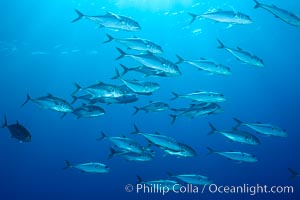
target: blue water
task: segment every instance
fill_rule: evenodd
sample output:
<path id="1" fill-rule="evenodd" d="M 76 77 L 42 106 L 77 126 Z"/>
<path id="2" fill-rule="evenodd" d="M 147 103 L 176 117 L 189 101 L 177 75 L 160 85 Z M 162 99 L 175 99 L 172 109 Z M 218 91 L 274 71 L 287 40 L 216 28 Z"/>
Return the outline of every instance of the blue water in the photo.
<path id="1" fill-rule="evenodd" d="M 0 48 L 1 65 L 0 82 L 0 116 L 7 115 L 9 125 L 18 120 L 32 133 L 32 142 L 21 144 L 10 136 L 8 129 L 1 129 L 0 140 L 0 199 L 165 199 L 299 199 L 300 178 L 289 180 L 288 166 L 300 172 L 299 153 L 299 114 L 300 110 L 299 77 L 300 28 L 286 24 L 261 8 L 253 9 L 254 1 L 191 1 L 159 4 L 157 0 L 147 5 L 147 1 L 108 1 L 12 0 L 0 2 L 1 19 Z M 138 66 L 131 58 L 115 61 L 118 54 L 114 46 L 124 47 L 114 42 L 101 44 L 106 39 L 105 32 L 120 38 L 136 36 L 148 39 L 161 45 L 165 52 L 162 56 L 176 62 L 176 54 L 191 60 L 202 57 L 211 58 L 232 68 L 233 76 L 208 75 L 186 64 L 179 65 L 183 76 L 170 78 L 153 77 L 143 78 L 141 74 L 133 73 L 127 77 L 161 83 L 161 88 L 151 96 L 139 96 L 139 102 L 125 105 L 101 105 L 106 111 L 106 115 L 92 119 L 77 119 L 71 114 L 62 119 L 60 114 L 52 111 L 42 110 L 32 103 L 20 108 L 28 92 L 33 98 L 51 93 L 71 102 L 70 95 L 75 88 L 72 83 L 77 82 L 84 86 L 100 81 L 116 84 L 122 84 L 117 80 L 110 80 L 119 62 L 130 66 Z M 128 193 L 124 190 L 125 184 L 137 184 L 136 174 L 147 180 L 168 179 L 166 172 L 179 173 L 197 173 L 210 177 L 216 184 L 232 186 L 247 184 L 251 185 L 286 186 L 294 186 L 294 194 L 258 194 L 254 196 L 247 194 L 212 194 L 208 192 L 193 194 L 144 194 Z M 199 156 L 192 158 L 178 158 L 170 156 L 163 156 L 163 151 L 153 146 L 157 156 L 153 161 L 145 163 L 132 163 L 120 158 L 107 159 L 110 145 L 108 141 L 96 141 L 102 131 L 111 136 L 127 135 L 142 144 L 147 145 L 143 137 L 130 135 L 134 122 L 144 132 L 161 132 L 193 147 Z M 146 114 L 142 111 L 133 117 L 133 106 L 142 106 L 152 99 L 167 102 L 173 107 L 183 107 L 189 104 L 188 100 L 169 101 L 172 96 L 171 91 L 186 93 L 202 90 L 221 92 L 225 94 L 227 101 L 221 104 L 225 112 L 221 114 L 200 118 L 192 119 L 181 117 L 171 126 L 170 111 Z M 289 137 L 283 138 L 258 136 L 262 144 L 258 146 L 249 146 L 230 142 L 220 135 L 207 136 L 209 130 L 208 121 L 213 122 L 218 129 L 229 129 L 236 124 L 231 117 L 237 117 L 247 122 L 259 121 L 277 125 L 287 130 Z M 138 32 L 113 31 L 102 28 L 87 20 L 70 23 L 76 16 L 74 7 L 88 14 L 103 14 L 108 11 L 134 18 L 140 23 L 142 30 Z M 226 24 L 216 23 L 210 20 L 197 20 L 188 27 L 190 18 L 185 12 L 201 13 L 213 8 L 217 9 L 236 10 L 250 15 L 255 23 L 248 25 L 236 25 L 230 28 Z M 226 51 L 217 49 L 217 37 L 230 47 L 239 46 L 263 59 L 265 64 L 265 68 L 258 68 L 241 63 Z M 239 164 L 216 155 L 207 156 L 207 146 L 223 151 L 235 150 L 248 152 L 258 156 L 258 163 L 243 163 Z M 106 163 L 112 170 L 107 174 L 94 174 L 82 173 L 74 169 L 62 170 L 67 159 L 74 163 L 82 163 L 92 161 Z M 300 4 L 296 1 L 272 0 L 263 3 L 274 4 L 300 15 Z M 131 2 L 140 2 L 138 6 Z"/>

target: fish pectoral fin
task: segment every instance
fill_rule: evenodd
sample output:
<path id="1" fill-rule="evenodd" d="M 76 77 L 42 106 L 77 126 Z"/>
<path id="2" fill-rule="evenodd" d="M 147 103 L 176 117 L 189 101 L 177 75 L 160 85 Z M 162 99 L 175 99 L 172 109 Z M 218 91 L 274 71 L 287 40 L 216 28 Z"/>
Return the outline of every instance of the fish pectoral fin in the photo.
<path id="1" fill-rule="evenodd" d="M 230 28 L 233 27 L 233 24 L 230 24 L 225 28 L 228 29 Z"/>

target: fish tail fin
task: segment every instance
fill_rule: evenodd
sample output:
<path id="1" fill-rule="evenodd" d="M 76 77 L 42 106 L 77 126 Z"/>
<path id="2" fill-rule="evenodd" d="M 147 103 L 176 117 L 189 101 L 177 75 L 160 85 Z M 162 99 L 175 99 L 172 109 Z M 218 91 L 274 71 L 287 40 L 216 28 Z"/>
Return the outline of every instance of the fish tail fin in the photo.
<path id="1" fill-rule="evenodd" d="M 75 87 L 76 87 L 75 91 L 70 95 L 73 96 L 78 92 L 81 90 L 82 90 L 82 88 L 78 83 L 74 82 Z"/>
<path id="2" fill-rule="evenodd" d="M 106 135 L 102 130 L 101 135 L 97 140 L 98 141 L 103 140 L 103 139 L 108 137 Z"/>
<path id="3" fill-rule="evenodd" d="M 179 98 L 180 95 L 174 92 L 171 93 L 175 96 L 169 100 L 174 100 L 178 98 Z"/>
<path id="4" fill-rule="evenodd" d="M 60 118 L 61 119 L 62 119 L 67 115 L 66 111 L 65 114 L 64 112 Z"/>
<path id="5" fill-rule="evenodd" d="M 108 43 L 114 40 L 115 38 L 108 34 L 106 34 L 106 35 L 108 39 L 105 41 L 101 43 Z"/>
<path id="6" fill-rule="evenodd" d="M 241 125 L 243 122 L 237 118 L 234 118 L 232 119 L 238 123 L 234 126 L 235 129 L 240 126 L 241 126 Z"/>
<path id="7" fill-rule="evenodd" d="M 170 172 L 166 172 L 168 177 L 173 177 L 173 174 Z"/>
<path id="8" fill-rule="evenodd" d="M 129 72 L 131 70 L 129 68 L 122 64 L 119 65 L 123 68 L 121 69 L 123 69 L 122 76 Z"/>
<path id="9" fill-rule="evenodd" d="M 122 58 L 127 55 L 124 51 L 117 47 L 116 48 L 120 54 L 121 55 L 114 60 L 118 60 Z"/>
<path id="10" fill-rule="evenodd" d="M 207 135 L 210 135 L 216 132 L 217 130 L 212 123 L 209 122 L 209 127 L 210 125 L 211 131 L 207 133 L 209 134 Z"/>
<path id="11" fill-rule="evenodd" d="M 138 182 L 138 184 L 143 182 L 143 179 L 138 175 L 136 175 L 136 176 L 138 180 L 137 184 Z"/>
<path id="12" fill-rule="evenodd" d="M 170 114 L 169 116 L 172 118 L 171 124 L 172 126 L 175 122 L 177 118 L 177 115 Z"/>
<path id="13" fill-rule="evenodd" d="M 216 153 L 216 151 L 209 147 L 207 147 L 207 148 L 209 152 L 206 154 L 209 155 Z"/>
<path id="14" fill-rule="evenodd" d="M 7 119 L 5 114 L 4 119 L 4 124 L 0 127 L 3 128 L 7 126 Z"/>
<path id="15" fill-rule="evenodd" d="M 29 94 L 27 94 L 25 102 L 20 106 L 22 107 L 26 104 L 32 99 Z"/>
<path id="16" fill-rule="evenodd" d="M 196 19 L 198 16 L 198 15 L 188 12 L 188 16 L 189 14 L 192 18 L 190 22 L 189 21 L 189 25 L 193 23 Z"/>
<path id="17" fill-rule="evenodd" d="M 218 48 L 223 49 L 221 48 L 225 48 L 225 46 L 223 42 L 221 40 L 217 39 L 217 40 L 219 44 Z"/>
<path id="18" fill-rule="evenodd" d="M 175 64 L 179 64 L 184 62 L 185 60 L 183 58 L 178 55 L 176 55 L 176 56 L 178 60 Z"/>
<path id="19" fill-rule="evenodd" d="M 288 169 L 291 174 L 292 175 L 288 178 L 293 179 L 298 176 L 299 176 L 299 173 L 298 173 L 292 169 L 290 168 L 288 168 Z"/>
<path id="20" fill-rule="evenodd" d="M 136 115 L 140 110 L 140 108 L 139 108 L 135 106 L 134 105 L 135 112 L 131 115 Z"/>
<path id="21" fill-rule="evenodd" d="M 64 169 L 68 169 L 72 166 L 70 162 L 71 161 L 66 160 L 65 159 L 66 165 L 63 169 L 66 170 Z"/>
<path id="22" fill-rule="evenodd" d="M 111 79 L 117 79 L 121 78 L 121 76 L 119 71 L 116 67 L 115 70 L 115 76 L 111 77 Z"/>
<path id="23" fill-rule="evenodd" d="M 132 132 L 130 133 L 133 134 L 139 134 L 140 132 L 140 131 L 135 123 L 134 125 L 133 125 L 135 130 Z"/>
<path id="24" fill-rule="evenodd" d="M 256 9 L 260 7 L 262 5 L 256 0 L 253 1 L 257 4 L 253 7 Z"/>
<path id="25" fill-rule="evenodd" d="M 78 97 L 73 95 L 72 97 L 73 99 L 71 103 L 72 104 L 74 104 L 78 99 Z"/>
<path id="26" fill-rule="evenodd" d="M 108 155 L 108 159 L 110 159 L 115 156 L 115 154 L 118 152 L 113 148 L 111 146 L 110 150 L 110 154 Z"/>
<path id="27" fill-rule="evenodd" d="M 75 19 L 70 22 L 73 23 L 81 19 L 82 19 L 82 17 L 86 16 L 78 10 L 76 9 L 73 10 L 78 14 L 76 15 L 78 15 L 76 19 L 75 17 Z"/>

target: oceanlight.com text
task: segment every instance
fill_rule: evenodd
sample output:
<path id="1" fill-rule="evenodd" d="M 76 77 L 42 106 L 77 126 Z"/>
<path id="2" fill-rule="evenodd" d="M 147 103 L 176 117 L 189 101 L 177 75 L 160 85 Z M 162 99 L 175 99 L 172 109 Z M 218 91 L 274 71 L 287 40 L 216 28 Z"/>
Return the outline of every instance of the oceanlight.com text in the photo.
<path id="1" fill-rule="evenodd" d="M 133 185 L 128 183 L 125 187 L 125 191 L 131 193 L 129 192 L 134 192 L 138 194 L 158 194 L 165 195 L 169 193 L 182 194 L 202 194 L 206 193 L 215 194 L 247 194 L 251 196 L 262 194 L 292 194 L 295 192 L 293 186 L 274 186 L 262 185 L 258 184 L 254 185 L 245 184 L 233 186 L 220 185 L 214 184 L 200 186 L 198 185 L 188 184 L 184 185 L 178 184 L 171 185 L 153 184 L 139 184 Z"/>

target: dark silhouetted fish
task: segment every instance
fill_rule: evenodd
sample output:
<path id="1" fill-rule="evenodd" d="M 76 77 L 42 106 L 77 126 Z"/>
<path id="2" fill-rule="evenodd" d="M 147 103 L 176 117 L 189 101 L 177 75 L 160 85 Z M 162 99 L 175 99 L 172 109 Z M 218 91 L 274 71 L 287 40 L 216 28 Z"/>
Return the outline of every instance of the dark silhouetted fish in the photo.
<path id="1" fill-rule="evenodd" d="M 293 179 L 300 176 L 300 174 L 294 170 L 290 168 L 288 168 L 288 169 L 291 174 L 290 179 Z"/>
<path id="2" fill-rule="evenodd" d="M 29 131 L 22 125 L 17 121 L 17 123 L 15 124 L 8 125 L 7 122 L 6 115 L 4 119 L 5 120 L 4 125 L 3 123 L 2 128 L 6 127 L 8 128 L 10 133 L 11 133 L 11 137 L 16 139 L 20 141 L 21 142 L 31 142 L 31 135 Z"/>

